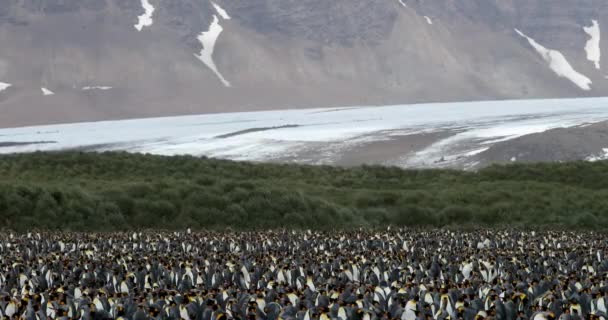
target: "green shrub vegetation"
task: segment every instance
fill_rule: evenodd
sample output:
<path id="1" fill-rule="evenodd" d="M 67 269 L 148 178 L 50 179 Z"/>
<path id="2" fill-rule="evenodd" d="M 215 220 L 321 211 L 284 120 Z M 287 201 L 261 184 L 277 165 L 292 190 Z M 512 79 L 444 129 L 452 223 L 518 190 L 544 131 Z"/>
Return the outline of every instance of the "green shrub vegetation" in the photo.
<path id="1" fill-rule="evenodd" d="M 0 228 L 21 231 L 39 229 L 82 231 L 102 231 L 152 228 L 169 229 L 198 228 L 217 229 L 312 228 L 323 229 L 396 226 L 520 227 L 601 228 L 608 225 L 608 162 L 583 162 L 492 166 L 477 172 L 442 170 L 405 170 L 393 167 L 365 166 L 349 169 L 336 167 L 245 163 L 184 156 L 166 157 L 140 154 L 61 152 L 24 154 L 0 156 L 0 221 L 4 222 Z"/>

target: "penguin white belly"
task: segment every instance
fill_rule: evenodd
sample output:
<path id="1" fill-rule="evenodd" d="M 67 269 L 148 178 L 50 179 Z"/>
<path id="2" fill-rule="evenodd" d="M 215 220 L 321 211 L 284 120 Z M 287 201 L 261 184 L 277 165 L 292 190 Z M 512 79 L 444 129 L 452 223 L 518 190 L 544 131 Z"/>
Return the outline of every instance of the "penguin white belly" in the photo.
<path id="1" fill-rule="evenodd" d="M 282 271 L 279 271 L 278 275 L 277 276 L 277 280 L 279 284 L 282 284 L 286 282 L 285 279 L 284 275 Z"/>
<path id="2" fill-rule="evenodd" d="M 407 309 L 403 314 L 401 319 L 404 320 L 414 320 L 416 319 L 416 315 L 414 311 L 409 309 Z"/>
<path id="3" fill-rule="evenodd" d="M 473 269 L 473 267 L 471 263 L 464 265 L 462 272 L 462 273 L 466 280 L 470 279 L 471 273 Z"/>
<path id="4" fill-rule="evenodd" d="M 354 281 L 359 282 L 360 282 L 360 273 L 358 267 L 356 265 L 352 265 L 353 273 L 352 271 L 353 279 Z"/>
<path id="5" fill-rule="evenodd" d="M 51 304 L 50 303 L 47 305 L 46 312 L 47 316 L 53 319 L 55 318 L 55 311 Z M 7 310 L 7 314 L 8 316 L 8 312 Z M 13 313 L 14 315 L 14 312 Z"/>
<path id="6" fill-rule="evenodd" d="M 603 312 L 606 313 L 607 311 L 605 303 L 605 301 L 604 297 L 600 297 L 597 302 L 597 308 L 598 310 Z"/>
<path id="7" fill-rule="evenodd" d="M 13 302 L 12 302 L 8 304 L 5 310 L 5 316 L 9 317 L 9 318 L 13 316 L 17 311 L 16 306 Z"/>
<path id="8" fill-rule="evenodd" d="M 353 281 L 353 277 L 352 273 L 348 270 L 346 270 L 345 273 L 346 276 L 349 280 L 350 281 L 352 282 Z"/>
<path id="9" fill-rule="evenodd" d="M 185 307 L 181 306 L 180 309 L 180 316 L 182 320 L 190 320 L 190 318 L 188 314 L 187 309 Z"/>
<path id="10" fill-rule="evenodd" d="M 288 294 L 288 297 L 292 305 L 295 306 L 297 305 L 297 299 L 298 299 L 296 295 L 292 293 Z"/>
<path id="11" fill-rule="evenodd" d="M 104 310 L 104 307 L 100 300 L 97 298 L 95 298 L 94 303 L 98 311 L 99 310 Z"/>
<path id="12" fill-rule="evenodd" d="M 259 309 L 263 311 L 266 305 L 266 303 L 264 299 L 259 298 L 255 300 L 258 305 Z"/>
<path id="13" fill-rule="evenodd" d="M 312 280 L 312 278 L 308 278 L 306 283 L 310 290 L 314 292 L 316 291 L 315 285 L 314 284 Z"/>

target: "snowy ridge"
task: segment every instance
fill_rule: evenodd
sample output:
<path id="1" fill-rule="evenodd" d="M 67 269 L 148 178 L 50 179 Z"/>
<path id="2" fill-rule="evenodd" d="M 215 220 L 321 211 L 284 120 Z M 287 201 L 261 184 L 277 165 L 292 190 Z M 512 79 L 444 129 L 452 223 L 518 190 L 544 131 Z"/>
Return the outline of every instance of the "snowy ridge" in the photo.
<path id="1" fill-rule="evenodd" d="M 1 92 L 7 89 L 12 86 L 12 84 L 1 82 L 0 83 L 0 92 Z"/>
<path id="2" fill-rule="evenodd" d="M 588 60 L 594 63 L 596 69 L 600 69 L 601 52 L 600 45 L 600 27 L 597 20 L 592 20 L 592 25 L 589 27 L 583 27 L 583 29 L 590 37 L 586 44 L 585 49 L 587 56 Z"/>
<path id="3" fill-rule="evenodd" d="M 153 21 L 152 16 L 155 10 L 155 8 L 150 4 L 149 0 L 141 0 L 141 4 L 145 11 L 144 14 L 140 15 L 138 18 L 138 23 L 134 26 L 136 30 L 141 31 L 144 27 L 148 27 L 152 25 Z"/>
<path id="4" fill-rule="evenodd" d="M 113 88 L 114 87 L 108 86 L 84 86 L 86 87 L 82 87 L 83 92 L 84 91 L 95 90 L 109 90 Z"/>
<path id="5" fill-rule="evenodd" d="M 404 1 L 405 0 L 398 0 L 401 6 L 408 8 L 407 7 L 407 6 Z"/>
<path id="6" fill-rule="evenodd" d="M 41 90 L 44 96 L 52 95 L 56 94 L 55 93 L 48 89 L 44 87 L 42 87 Z"/>
<path id="7" fill-rule="evenodd" d="M 214 2 L 211 2 L 214 8 L 219 15 L 225 20 L 230 20 L 231 18 L 227 11 L 220 6 Z"/>
<path id="8" fill-rule="evenodd" d="M 550 68 L 560 77 L 566 78 L 583 90 L 590 90 L 592 82 L 589 78 L 575 70 L 570 64 L 562 53 L 556 50 L 548 49 L 541 45 L 533 39 L 529 37 L 518 29 L 514 30 L 521 36 L 527 39 L 530 44 L 541 56 L 549 65 Z"/>
<path id="9" fill-rule="evenodd" d="M 430 17 L 426 16 L 424 16 L 424 17 L 426 21 L 429 25 L 432 25 L 433 23 Z"/>
<path id="10" fill-rule="evenodd" d="M 230 81 L 227 81 L 219 71 L 213 60 L 213 54 L 215 49 L 215 45 L 223 29 L 219 22 L 217 15 L 213 15 L 213 20 L 207 31 L 201 33 L 197 38 L 201 44 L 202 48 L 199 55 L 195 54 L 196 57 L 205 64 L 208 68 L 212 70 L 222 83 L 226 87 L 231 87 Z"/>

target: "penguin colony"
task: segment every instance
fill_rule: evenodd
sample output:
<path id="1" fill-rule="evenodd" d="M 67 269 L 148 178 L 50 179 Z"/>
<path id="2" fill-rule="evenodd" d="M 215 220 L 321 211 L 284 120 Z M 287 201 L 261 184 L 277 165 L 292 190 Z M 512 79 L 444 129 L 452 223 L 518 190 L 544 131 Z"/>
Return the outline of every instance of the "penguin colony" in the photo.
<path id="1" fill-rule="evenodd" d="M 0 234 L 0 318 L 5 319 L 80 319 L 84 320 L 123 319 L 221 320 L 238 319 L 265 320 L 368 320 L 385 319 L 420 320 L 441 319 L 561 320 L 606 319 L 608 299 L 607 237 L 598 233 L 499 231 L 452 232 L 447 230 L 421 231 L 400 229 L 383 231 L 319 232 L 270 231 L 245 233 L 152 232 L 97 234 L 57 233 Z"/>

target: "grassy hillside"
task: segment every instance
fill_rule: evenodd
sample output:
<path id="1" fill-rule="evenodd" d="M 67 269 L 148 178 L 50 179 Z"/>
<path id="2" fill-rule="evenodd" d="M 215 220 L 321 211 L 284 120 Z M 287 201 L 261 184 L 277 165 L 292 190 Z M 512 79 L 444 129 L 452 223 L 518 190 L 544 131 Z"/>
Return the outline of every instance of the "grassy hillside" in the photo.
<path id="1" fill-rule="evenodd" d="M 497 226 L 532 226 L 597 228 L 608 225 L 608 162 L 493 166 L 476 173 L 442 170 L 404 170 L 396 168 L 369 166 L 350 169 L 293 165 L 255 164 L 196 158 L 187 156 L 167 157 L 121 153 L 42 153 L 0 156 L 0 220 L 5 228 L 20 230 L 43 228 L 81 231 L 147 228 L 219 228 L 252 229 L 285 227 L 296 228 L 343 228 L 392 225 L 423 226 L 474 225 Z"/>

